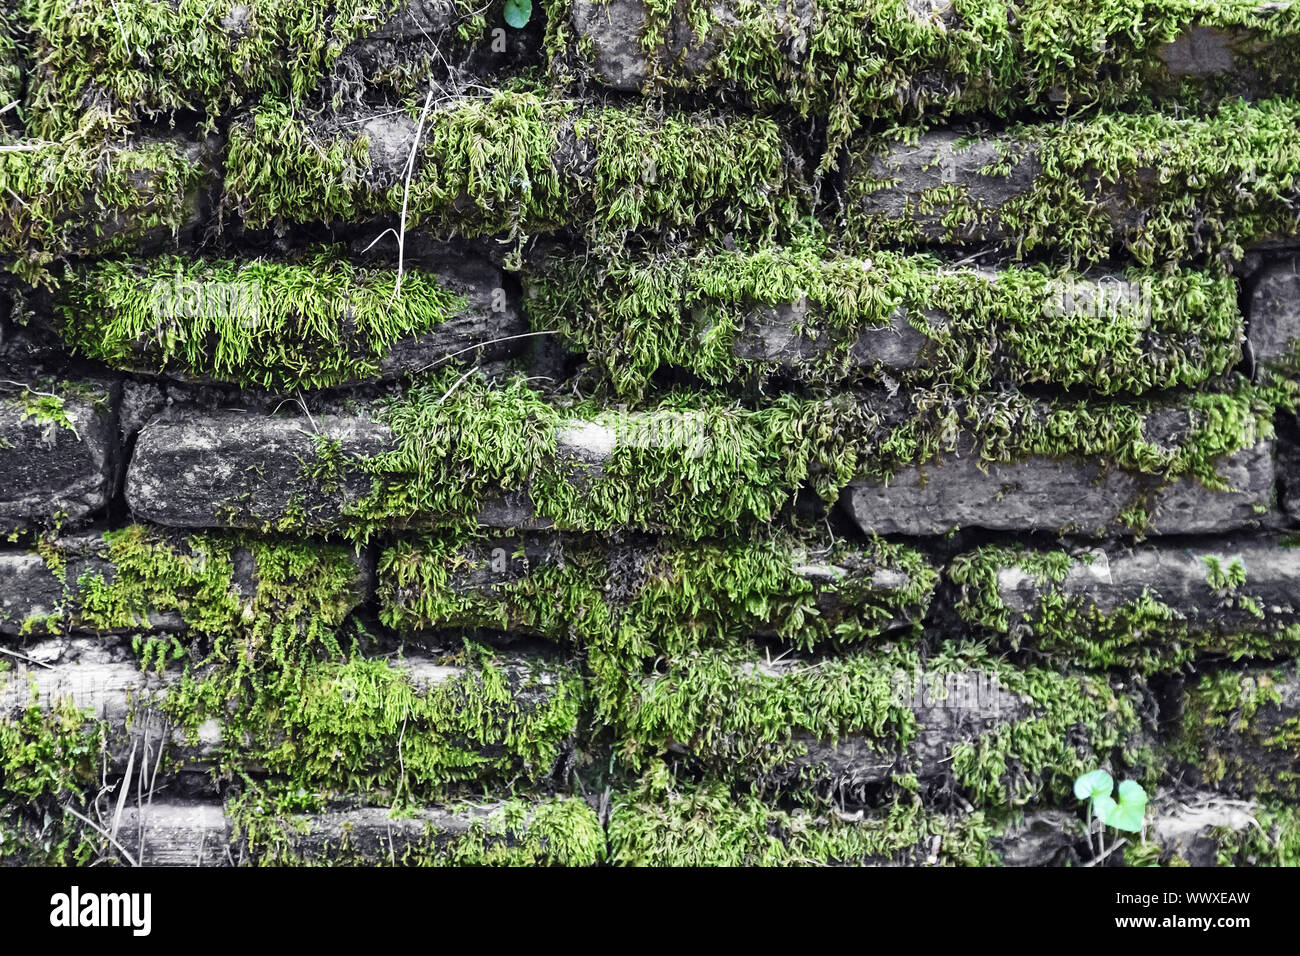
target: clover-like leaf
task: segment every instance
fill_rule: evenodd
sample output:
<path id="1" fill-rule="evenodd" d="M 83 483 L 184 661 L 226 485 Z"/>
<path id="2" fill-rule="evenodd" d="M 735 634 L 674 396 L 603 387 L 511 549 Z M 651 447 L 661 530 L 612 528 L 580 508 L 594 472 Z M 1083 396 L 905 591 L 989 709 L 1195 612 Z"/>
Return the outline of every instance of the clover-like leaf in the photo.
<path id="1" fill-rule="evenodd" d="M 1098 817 L 1105 825 L 1128 832 L 1140 832 L 1144 824 L 1145 811 L 1148 799 L 1145 790 L 1134 781 L 1126 780 L 1118 788 L 1119 798 L 1117 802 L 1107 797 L 1105 801 L 1096 800 L 1095 807 Z"/>
<path id="2" fill-rule="evenodd" d="M 531 19 L 532 11 L 532 0 L 506 0 L 504 7 L 504 18 L 508 25 L 517 29 L 523 29 Z"/>
<path id="3" fill-rule="evenodd" d="M 1110 797 L 1113 785 L 1113 780 L 1110 774 L 1104 770 L 1099 769 L 1079 776 L 1074 783 L 1074 793 L 1079 800 L 1097 800 L 1102 797 Z"/>

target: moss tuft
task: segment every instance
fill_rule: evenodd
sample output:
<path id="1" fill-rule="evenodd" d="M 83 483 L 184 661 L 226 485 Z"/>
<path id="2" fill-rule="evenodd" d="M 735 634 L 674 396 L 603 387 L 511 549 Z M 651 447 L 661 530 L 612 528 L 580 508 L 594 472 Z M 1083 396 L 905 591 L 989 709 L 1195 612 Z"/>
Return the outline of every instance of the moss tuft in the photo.
<path id="1" fill-rule="evenodd" d="M 103 260 L 64 284 L 61 331 L 66 340 L 83 354 L 114 367 L 214 380 L 281 391 L 351 383 L 374 376 L 392 343 L 428 332 L 459 312 L 464 299 L 442 288 L 433 277 L 418 271 L 405 272 L 398 297 L 396 272 L 355 267 L 326 250 L 290 264 L 263 261 L 205 260 L 174 256 L 141 263 Z"/>

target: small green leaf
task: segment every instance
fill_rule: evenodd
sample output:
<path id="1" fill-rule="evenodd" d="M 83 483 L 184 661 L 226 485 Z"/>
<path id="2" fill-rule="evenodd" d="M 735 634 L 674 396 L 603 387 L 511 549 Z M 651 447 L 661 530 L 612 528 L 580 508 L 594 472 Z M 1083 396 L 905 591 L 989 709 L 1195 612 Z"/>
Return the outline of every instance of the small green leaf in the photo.
<path id="1" fill-rule="evenodd" d="M 1140 832 L 1143 828 L 1145 813 L 1148 797 L 1143 788 L 1134 781 L 1125 781 L 1119 785 L 1119 801 L 1117 802 L 1108 797 L 1103 800 L 1096 800 L 1095 807 L 1098 817 L 1105 825 L 1128 832 Z"/>
<path id="2" fill-rule="evenodd" d="M 506 0 L 504 7 L 504 17 L 507 24 L 516 29 L 523 29 L 531 19 L 532 9 L 532 0 Z"/>
<path id="3" fill-rule="evenodd" d="M 1074 791 L 1077 798 L 1081 800 L 1091 799 L 1096 800 L 1102 797 L 1109 797 L 1113 786 L 1113 780 L 1110 774 L 1103 770 L 1099 769 L 1079 776 L 1074 783 Z"/>

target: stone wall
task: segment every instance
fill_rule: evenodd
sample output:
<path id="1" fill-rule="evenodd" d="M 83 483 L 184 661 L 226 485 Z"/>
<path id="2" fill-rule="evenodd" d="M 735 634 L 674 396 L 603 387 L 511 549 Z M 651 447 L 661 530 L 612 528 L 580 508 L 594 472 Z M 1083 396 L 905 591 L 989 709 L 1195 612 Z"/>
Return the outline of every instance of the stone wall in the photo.
<path id="1" fill-rule="evenodd" d="M 1300 8 L 1274 1 L 1192 9 L 1171 0 L 710 0 L 554 0 L 481 6 L 460 0 L 4 1 L 0 6 L 0 811 L 0 861 L 7 863 L 337 863 L 1082 865 L 1099 855 L 1072 783 L 1097 767 L 1150 793 L 1143 835 L 1108 832 L 1101 864 L 1279 865 L 1300 861 L 1300 350 Z"/>

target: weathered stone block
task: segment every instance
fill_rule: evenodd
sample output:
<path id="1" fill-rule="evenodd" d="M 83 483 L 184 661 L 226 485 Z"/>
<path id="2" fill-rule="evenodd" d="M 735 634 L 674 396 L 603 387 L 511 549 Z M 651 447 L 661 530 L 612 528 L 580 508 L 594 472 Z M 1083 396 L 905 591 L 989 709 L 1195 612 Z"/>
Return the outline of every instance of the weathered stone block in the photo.
<path id="1" fill-rule="evenodd" d="M 405 633 L 431 629 L 485 628 L 607 647 L 637 644 L 663 649 L 762 635 L 801 645 L 830 640 L 857 641 L 918 627 L 928 608 L 938 574 L 920 552 L 879 541 L 864 545 L 781 536 L 758 541 L 728 540 L 691 543 L 652 540 L 615 544 L 600 539 L 532 535 L 463 542 L 453 538 L 397 545 L 380 555 L 379 593 L 382 622 Z"/>
<path id="2" fill-rule="evenodd" d="M 1014 646 L 1065 658 L 1076 665 L 1174 671 L 1198 658 L 1280 657 L 1300 650 L 1300 603 L 1297 598 L 1300 575 L 1300 552 L 1273 539 L 1130 547 L 1114 545 L 1074 552 L 992 547 L 956 559 L 949 573 L 960 586 L 957 609 L 962 618 L 984 630 L 1005 636 Z"/>
<path id="3" fill-rule="evenodd" d="M 1300 797 L 1300 767 L 1296 764 L 1300 745 L 1300 680 L 1294 663 L 1276 667 L 1255 667 L 1210 673 L 1188 681 L 1180 721 L 1181 730 L 1172 743 L 1171 754 L 1184 771 L 1184 779 L 1194 786 L 1207 786 L 1225 793 L 1246 797 L 1278 798 L 1290 803 Z"/>
<path id="4" fill-rule="evenodd" d="M 111 495 L 117 443 L 111 387 L 102 382 L 90 382 L 80 386 L 73 382 L 56 385 L 33 383 L 16 392 L 14 385 L 5 386 L 10 392 L 0 399 L 0 531 L 81 523 L 105 508 Z"/>
<path id="5" fill-rule="evenodd" d="M 1217 469 L 1231 491 L 1213 491 L 1194 478 L 1182 478 L 1167 484 L 1106 467 L 1104 462 L 1035 457 L 1016 462 L 981 464 L 976 457 L 951 456 L 935 463 L 906 468 L 887 481 L 857 482 L 847 487 L 844 499 L 848 512 L 866 533 L 940 535 L 959 527 L 979 527 L 995 530 L 1068 532 L 1099 536 L 1142 530 L 1154 534 L 1209 533 L 1258 526 L 1270 508 L 1274 487 L 1273 442 L 1269 439 L 1222 458 Z"/>
<path id="6" fill-rule="evenodd" d="M 1251 297 L 1249 319 L 1249 338 L 1256 361 L 1287 372 L 1297 367 L 1296 343 L 1300 343 L 1300 258 L 1292 258 L 1269 265 L 1258 277 Z"/>
<path id="7" fill-rule="evenodd" d="M 285 598 L 303 598 L 314 613 L 324 608 L 331 624 L 337 624 L 370 593 L 372 568 L 366 555 L 348 547 L 311 542 L 242 539 L 233 535 L 182 536 L 133 525 L 104 534 L 67 535 L 43 541 L 40 551 L 0 551 L 0 634 L 91 633 L 99 634 L 218 633 L 243 626 L 249 613 L 286 617 Z M 296 575 L 285 567 L 306 568 Z"/>
<path id="8" fill-rule="evenodd" d="M 265 417 L 249 412 L 228 411 L 202 415 L 180 413 L 155 420 L 142 428 L 127 476 L 126 496 L 134 515 L 163 525 L 186 528 L 272 528 L 292 514 L 300 515 L 306 524 L 325 528 L 337 520 L 348 505 L 361 499 L 371 490 L 371 477 L 351 470 L 322 485 L 306 473 L 322 442 L 334 444 L 340 456 L 365 458 L 390 448 L 391 430 L 365 416 L 322 415 L 315 419 Z"/>

